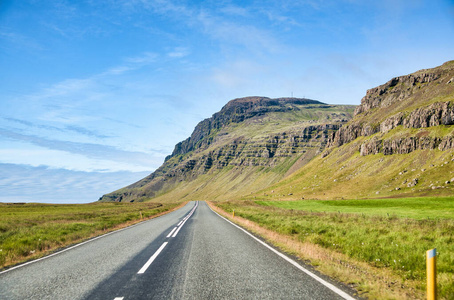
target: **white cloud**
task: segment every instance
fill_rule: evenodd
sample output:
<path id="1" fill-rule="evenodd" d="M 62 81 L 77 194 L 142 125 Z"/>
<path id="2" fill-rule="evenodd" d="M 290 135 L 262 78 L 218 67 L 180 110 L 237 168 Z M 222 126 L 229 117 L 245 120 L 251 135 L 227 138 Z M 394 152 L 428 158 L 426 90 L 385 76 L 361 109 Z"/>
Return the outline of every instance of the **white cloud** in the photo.
<path id="1" fill-rule="evenodd" d="M 176 47 L 175 49 L 167 54 L 170 58 L 182 58 L 188 56 L 190 53 L 189 49 L 188 49 L 184 47 Z"/>
<path id="2" fill-rule="evenodd" d="M 125 59 L 126 63 L 128 63 L 132 64 L 136 67 L 142 67 L 149 64 L 156 62 L 159 56 L 157 53 L 147 52 L 146 52 L 139 56 L 131 57 Z"/>

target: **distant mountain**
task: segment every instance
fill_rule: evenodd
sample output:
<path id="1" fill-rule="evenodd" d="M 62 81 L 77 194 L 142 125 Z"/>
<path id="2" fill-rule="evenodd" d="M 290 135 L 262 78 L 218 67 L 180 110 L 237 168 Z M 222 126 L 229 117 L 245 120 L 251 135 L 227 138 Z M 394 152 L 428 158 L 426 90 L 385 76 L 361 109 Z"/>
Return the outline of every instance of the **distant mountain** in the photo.
<path id="1" fill-rule="evenodd" d="M 254 197 L 291 199 L 312 198 L 326 199 L 345 198 L 399 197 L 406 196 L 453 196 L 454 190 L 454 61 L 450 61 L 436 68 L 421 70 L 412 74 L 396 77 L 384 84 L 369 90 L 355 111 L 353 119 L 342 127 L 329 139 L 327 149 L 319 156 L 284 180 L 253 196 Z"/>
<path id="2" fill-rule="evenodd" d="M 147 177 L 131 185 L 101 197 L 100 201 L 144 201 L 154 198 L 162 201 L 171 200 L 210 199 L 227 199 L 252 193 L 267 187 L 294 172 L 324 150 L 336 131 L 352 118 L 354 106 L 344 105 L 328 105 L 315 100 L 296 98 L 282 98 L 272 99 L 264 97 L 247 97 L 232 100 L 210 118 L 204 120 L 197 125 L 190 137 L 176 145 L 172 154 L 167 157 L 163 165 Z"/>

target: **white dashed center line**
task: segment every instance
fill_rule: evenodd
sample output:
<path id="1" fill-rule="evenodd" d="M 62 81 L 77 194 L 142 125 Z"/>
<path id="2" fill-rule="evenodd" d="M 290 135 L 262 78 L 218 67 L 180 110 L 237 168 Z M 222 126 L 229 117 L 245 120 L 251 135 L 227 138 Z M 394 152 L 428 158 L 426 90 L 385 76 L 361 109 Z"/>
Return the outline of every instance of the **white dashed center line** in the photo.
<path id="1" fill-rule="evenodd" d="M 175 231 L 177 228 L 176 226 L 174 229 L 173 227 L 173 229 L 167 236 L 168 239 L 171 235 L 172 237 L 172 235 Z"/>
<path id="2" fill-rule="evenodd" d="M 139 271 L 137 274 L 143 274 L 148 268 L 151 264 L 165 247 L 168 243 L 169 242 L 164 242 L 161 246 L 150 258 L 146 263 Z"/>

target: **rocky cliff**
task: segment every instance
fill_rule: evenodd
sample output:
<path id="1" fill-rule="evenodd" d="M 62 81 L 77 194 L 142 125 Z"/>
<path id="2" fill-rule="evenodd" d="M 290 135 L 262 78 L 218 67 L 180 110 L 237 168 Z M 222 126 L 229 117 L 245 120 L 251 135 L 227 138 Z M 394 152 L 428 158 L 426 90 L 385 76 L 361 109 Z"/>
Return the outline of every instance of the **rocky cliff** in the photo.
<path id="1" fill-rule="evenodd" d="M 289 173 L 306 163 L 325 148 L 329 139 L 342 125 L 351 119 L 354 107 L 329 105 L 314 100 L 295 98 L 284 98 L 272 99 L 264 97 L 248 97 L 232 100 L 210 118 L 203 120 L 197 125 L 189 138 L 177 144 L 172 154 L 167 157 L 163 165 L 149 176 L 138 182 L 127 187 L 102 197 L 102 201 L 141 201 L 159 196 L 188 198 L 194 195 L 205 198 L 208 193 L 211 198 L 219 198 L 236 193 L 248 193 L 282 178 Z M 210 185 L 205 185 L 208 180 Z"/>
<path id="2" fill-rule="evenodd" d="M 365 141 L 360 147 L 361 155 L 383 153 L 387 155 L 409 153 L 416 150 L 433 149 L 447 150 L 454 148 L 454 141 L 452 136 L 430 136 L 427 131 L 421 130 L 412 133 L 408 132 L 407 136 L 390 136 L 386 134 L 397 128 L 416 129 L 435 127 L 441 125 L 454 125 L 454 61 L 450 61 L 437 68 L 422 70 L 409 75 L 396 77 L 384 84 L 369 90 L 361 101 L 361 105 L 355 109 L 353 120 L 329 138 L 329 147 L 339 147 L 360 137 L 374 137 Z"/>
<path id="3" fill-rule="evenodd" d="M 210 118 L 204 120 L 198 124 L 189 138 L 177 144 L 173 152 L 166 160 L 174 156 L 187 153 L 196 149 L 205 148 L 209 146 L 213 141 L 214 135 L 221 129 L 232 123 L 240 123 L 248 119 L 261 116 L 273 112 L 287 112 L 296 109 L 300 105 L 306 105 L 315 104 L 320 106 L 322 103 L 314 100 L 295 98 L 284 98 L 272 99 L 265 97 L 246 97 L 229 101 L 221 110 L 220 112 L 216 113 Z"/>
<path id="4" fill-rule="evenodd" d="M 336 199 L 431 196 L 452 196 L 454 192 L 454 121 L 454 61 L 449 61 L 438 67 L 419 71 L 411 74 L 393 78 L 384 84 L 368 90 L 361 103 L 355 110 L 353 118 L 337 130 L 330 133 L 326 148 L 321 155 L 316 157 L 295 172 L 292 176 L 248 197 L 254 199 Z"/>

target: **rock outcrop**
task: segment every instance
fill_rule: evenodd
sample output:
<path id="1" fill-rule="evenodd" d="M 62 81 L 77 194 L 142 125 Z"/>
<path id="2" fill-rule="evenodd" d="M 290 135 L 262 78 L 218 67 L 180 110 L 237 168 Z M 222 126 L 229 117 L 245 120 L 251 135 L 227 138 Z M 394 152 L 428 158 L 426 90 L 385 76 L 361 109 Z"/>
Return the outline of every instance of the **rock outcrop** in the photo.
<path id="1" fill-rule="evenodd" d="M 360 149 L 360 153 L 362 156 L 381 153 L 386 155 L 401 154 L 405 154 L 410 153 L 416 150 L 437 149 L 443 151 L 450 149 L 454 149 L 454 137 L 450 136 L 440 138 L 438 137 L 429 137 L 416 137 L 394 138 L 382 140 L 374 138 L 361 144 Z"/>
<path id="2" fill-rule="evenodd" d="M 165 159 L 167 160 L 174 156 L 187 153 L 196 149 L 208 147 L 213 141 L 213 135 L 217 133 L 220 129 L 232 123 L 240 123 L 248 119 L 264 115 L 273 112 L 283 112 L 290 111 L 297 109 L 296 105 L 308 105 L 312 104 L 320 106 L 324 104 L 318 101 L 302 98 L 282 98 L 272 99 L 265 97 L 246 97 L 235 99 L 230 101 L 222 108 L 220 112 L 216 113 L 210 118 L 204 120 L 198 124 L 189 138 L 177 144 L 172 154 Z"/>
<path id="3" fill-rule="evenodd" d="M 387 133 L 399 127 L 416 129 L 433 127 L 443 125 L 447 126 L 454 125 L 454 83 L 451 79 L 454 74 L 454 61 L 444 63 L 441 67 L 428 70 L 423 70 L 409 75 L 397 77 L 378 87 L 368 90 L 360 105 L 355 110 L 353 120 L 341 128 L 331 137 L 328 143 L 328 147 L 338 147 L 351 142 L 359 137 L 373 137 L 366 140 L 359 148 L 361 155 L 382 153 L 386 155 L 409 153 L 416 150 L 431 149 L 447 150 L 454 147 L 451 136 L 438 137 L 434 136 L 418 136 L 420 135 L 401 137 L 384 137 Z"/>
<path id="4" fill-rule="evenodd" d="M 355 110 L 355 115 L 363 113 L 375 108 L 384 108 L 390 106 L 396 102 L 402 101 L 411 96 L 414 92 L 414 87 L 420 88 L 424 87 L 424 84 L 430 83 L 440 78 L 441 75 L 430 71 L 421 71 L 416 73 L 404 76 L 396 77 L 384 84 L 368 90 L 362 100 L 360 105 Z"/>

